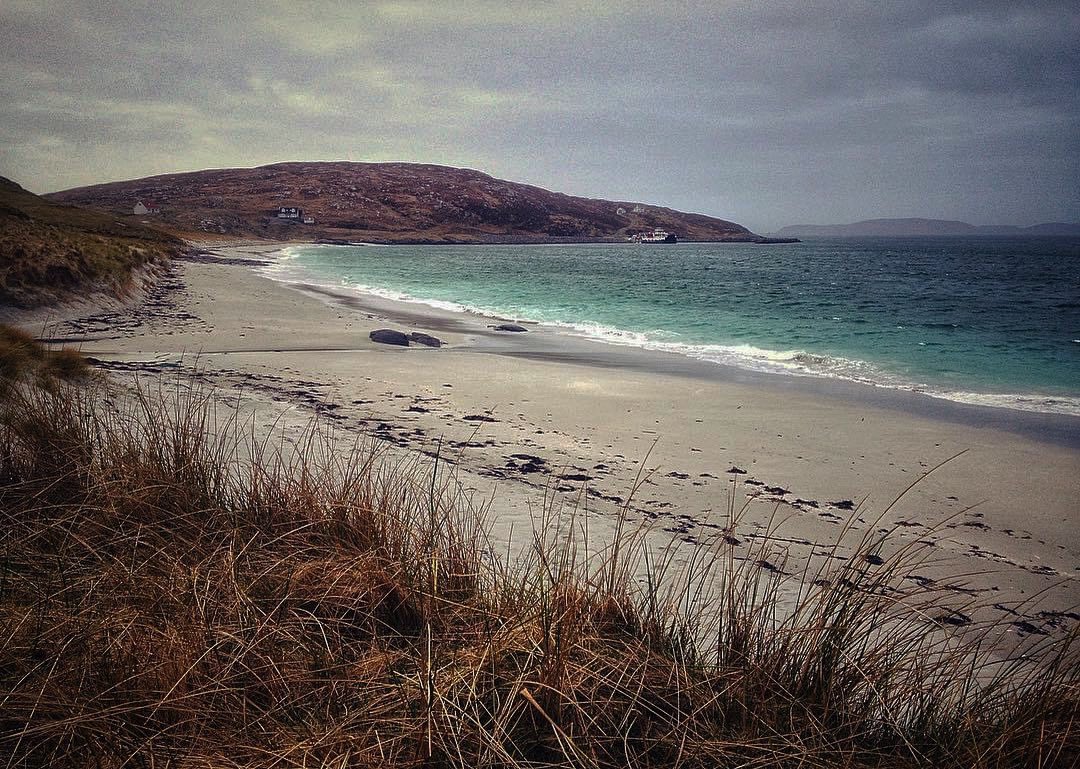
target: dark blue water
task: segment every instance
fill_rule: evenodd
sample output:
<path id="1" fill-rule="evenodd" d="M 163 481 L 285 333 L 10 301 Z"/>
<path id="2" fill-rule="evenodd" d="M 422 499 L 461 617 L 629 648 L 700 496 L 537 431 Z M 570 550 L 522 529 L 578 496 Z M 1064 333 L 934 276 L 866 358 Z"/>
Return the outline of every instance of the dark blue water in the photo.
<path id="1" fill-rule="evenodd" d="M 435 247 L 294 246 L 270 274 L 458 309 L 467 309 L 540 322 L 615 342 L 673 351 L 697 358 L 779 373 L 843 378 L 882 386 L 916 390 L 960 401 L 1080 415 L 1080 239 L 1050 238 L 833 239 L 786 245 L 719 244 Z"/>

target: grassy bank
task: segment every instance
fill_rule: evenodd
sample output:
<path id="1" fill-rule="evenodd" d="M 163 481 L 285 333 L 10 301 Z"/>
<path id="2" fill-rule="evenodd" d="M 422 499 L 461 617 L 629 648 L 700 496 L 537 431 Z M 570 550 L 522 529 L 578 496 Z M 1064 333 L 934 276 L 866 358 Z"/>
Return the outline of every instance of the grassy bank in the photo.
<path id="1" fill-rule="evenodd" d="M 341 453 L 338 440 L 314 426 L 299 446 L 264 438 L 184 381 L 134 394 L 50 366 L 48 354 L 31 347 L 0 368 L 6 383 L 0 414 L 0 748 L 11 766 L 440 766 L 1067 767 L 1080 759 L 1077 658 L 1067 638 L 1040 649 L 1040 664 L 1000 663 L 931 629 L 931 605 L 900 597 L 908 550 L 882 564 L 870 539 L 855 556 L 810 577 L 792 606 L 762 563 L 778 552 L 736 559 L 733 545 L 701 550 L 685 571 L 626 530 L 589 558 L 576 538 L 560 536 L 582 523 L 555 511 L 520 558 L 508 559 L 488 540 L 482 513 L 455 492 L 447 469 L 420 456 L 408 466 L 387 462 L 375 442 Z"/>
<path id="2" fill-rule="evenodd" d="M 181 242 L 171 235 L 140 223 L 132 217 L 117 217 L 71 206 L 52 203 L 28 192 L 9 180 L 0 178 L 0 307 L 30 308 L 60 300 L 84 298 L 87 293 L 101 291 L 114 296 L 122 296 L 132 291 L 139 271 L 179 253 Z"/>

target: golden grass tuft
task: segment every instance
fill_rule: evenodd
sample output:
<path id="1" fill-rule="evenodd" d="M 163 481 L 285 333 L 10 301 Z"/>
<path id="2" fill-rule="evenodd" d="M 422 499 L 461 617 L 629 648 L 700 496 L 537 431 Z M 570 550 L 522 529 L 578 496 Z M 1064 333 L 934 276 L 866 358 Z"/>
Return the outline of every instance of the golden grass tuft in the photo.
<path id="1" fill-rule="evenodd" d="M 59 381 L 73 381 L 88 377 L 91 370 L 85 359 L 78 351 L 71 348 L 51 349 L 41 344 L 30 334 L 20 329 L 0 323 L 0 396 L 21 381 L 34 378 L 38 387 L 52 387 Z"/>

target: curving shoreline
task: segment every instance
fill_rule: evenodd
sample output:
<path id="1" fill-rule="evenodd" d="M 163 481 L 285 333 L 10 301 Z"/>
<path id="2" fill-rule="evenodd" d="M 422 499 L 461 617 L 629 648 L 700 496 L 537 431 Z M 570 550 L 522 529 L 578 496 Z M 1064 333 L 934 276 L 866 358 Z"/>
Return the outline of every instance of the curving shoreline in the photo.
<path id="1" fill-rule="evenodd" d="M 848 401 L 867 406 L 895 410 L 905 414 L 974 427 L 989 427 L 1017 434 L 1033 440 L 1071 448 L 1080 448 L 1080 416 L 956 400 L 933 392 L 886 386 L 840 378 L 760 370 L 691 356 L 670 350 L 652 348 L 584 335 L 556 325 L 524 321 L 534 333 L 515 337 L 489 333 L 490 323 L 518 319 L 447 307 L 424 301 L 402 301 L 380 294 L 294 279 L 274 272 L 276 264 L 271 253 L 265 263 L 253 263 L 262 274 L 284 285 L 336 305 L 353 309 L 364 309 L 390 320 L 471 334 L 470 349 L 532 359 L 673 375 L 715 382 L 733 382 Z"/>
<path id="2" fill-rule="evenodd" d="M 361 294 L 471 315 L 503 315 L 567 335 L 658 352 L 674 353 L 713 364 L 765 373 L 842 381 L 919 394 L 964 404 L 1080 417 L 1080 396 L 1071 385 L 1058 336 L 1073 333 L 1051 324 L 1041 333 L 1020 329 L 1015 352 L 1000 340 L 1017 323 L 1033 322 L 1020 302 L 997 321 L 984 319 L 997 309 L 978 304 L 965 315 L 965 297 L 950 298 L 950 288 L 943 288 L 927 299 L 926 316 L 941 322 L 922 322 L 909 303 L 873 299 L 895 280 L 910 295 L 912 273 L 900 265 L 883 267 L 886 254 L 873 252 L 868 272 L 891 271 L 850 290 L 818 284 L 817 272 L 843 269 L 862 254 L 816 249 L 797 257 L 768 254 L 757 260 L 745 249 L 732 251 L 689 247 L 658 267 L 648 255 L 656 251 L 621 247 L 472 249 L 400 248 L 388 255 L 347 248 L 290 246 L 264 270 L 268 276 L 288 284 L 314 284 L 334 294 Z M 743 288 L 717 304 L 711 292 L 734 280 Z M 800 258 L 817 265 L 788 285 L 787 278 Z M 856 302 L 851 292 L 864 290 L 870 294 Z M 1048 305 L 1056 294 L 1044 291 Z M 474 267 L 480 277 L 466 277 Z"/>

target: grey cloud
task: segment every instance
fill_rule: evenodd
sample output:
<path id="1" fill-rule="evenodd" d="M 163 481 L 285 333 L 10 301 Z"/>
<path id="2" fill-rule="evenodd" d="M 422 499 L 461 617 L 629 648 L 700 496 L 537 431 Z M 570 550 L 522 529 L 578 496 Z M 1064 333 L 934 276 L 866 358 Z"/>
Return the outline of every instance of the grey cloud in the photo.
<path id="1" fill-rule="evenodd" d="M 589 195 L 647 199 L 735 219 L 762 231 L 799 221 L 851 220 L 870 215 L 920 215 L 1013 220 L 1080 219 L 1077 161 L 1080 12 L 1065 2 L 831 2 L 517 3 L 407 3 L 195 2 L 173 8 L 166 3 L 11 1 L 0 9 L 0 172 L 39 190 L 185 168 L 251 164 L 287 158 L 401 159 L 469 165 L 511 178 Z"/>

